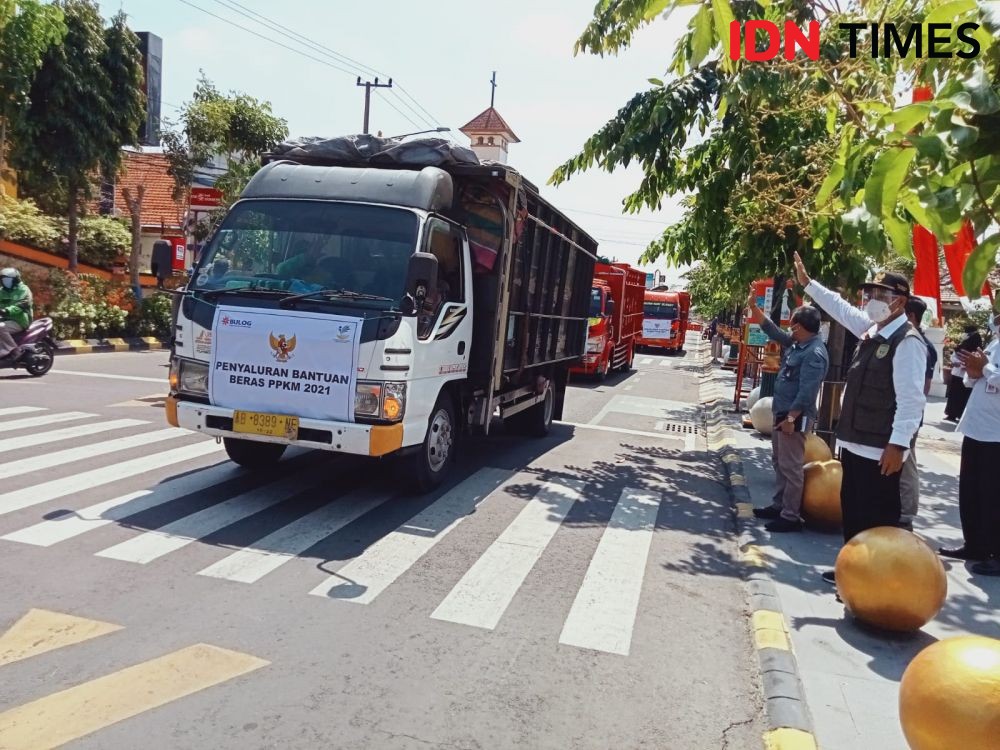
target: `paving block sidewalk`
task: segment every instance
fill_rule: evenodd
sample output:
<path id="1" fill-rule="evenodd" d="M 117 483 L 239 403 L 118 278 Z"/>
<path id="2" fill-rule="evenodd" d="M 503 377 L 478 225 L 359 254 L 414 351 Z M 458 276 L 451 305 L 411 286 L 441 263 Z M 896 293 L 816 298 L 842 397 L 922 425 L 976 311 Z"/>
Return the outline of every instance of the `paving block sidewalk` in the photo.
<path id="1" fill-rule="evenodd" d="M 972 575 L 961 561 L 943 560 L 948 573 L 948 598 L 939 616 L 915 634 L 893 635 L 868 628 L 844 613 L 844 606 L 836 601 L 835 588 L 821 579 L 821 572 L 832 568 L 842 542 L 840 535 L 810 532 L 771 535 L 749 515 L 749 508 L 742 507 L 742 549 L 752 549 L 763 575 L 751 575 L 751 586 L 764 586 L 776 595 L 775 609 L 782 613 L 811 721 L 814 736 L 820 750 L 907 750 L 898 719 L 898 682 L 915 654 L 940 639 L 971 633 L 1000 638 L 1000 579 Z M 961 438 L 950 423 L 943 421 L 943 399 L 930 399 L 917 446 L 921 483 L 921 507 L 914 531 L 932 547 L 957 545 L 961 540 L 958 510 L 958 480 Z M 716 434 L 728 436 L 725 460 L 740 487 L 738 498 L 759 507 L 770 504 L 773 491 L 770 439 L 741 426 L 742 416 L 733 412 L 734 374 L 714 366 L 703 383 L 703 401 L 715 401 Z"/>

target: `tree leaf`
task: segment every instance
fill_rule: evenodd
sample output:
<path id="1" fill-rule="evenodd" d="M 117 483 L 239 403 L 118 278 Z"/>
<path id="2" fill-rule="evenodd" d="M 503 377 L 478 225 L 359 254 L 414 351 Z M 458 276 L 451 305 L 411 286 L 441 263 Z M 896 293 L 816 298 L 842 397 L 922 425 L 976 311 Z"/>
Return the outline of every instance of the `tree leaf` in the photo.
<path id="1" fill-rule="evenodd" d="M 977 67 L 976 71 L 963 81 L 961 90 L 948 98 L 961 109 L 977 114 L 992 114 L 1000 111 L 1000 98 L 994 90 L 983 68 Z"/>
<path id="2" fill-rule="evenodd" d="M 651 0 L 647 6 L 643 15 L 644 19 L 648 21 L 653 20 L 658 15 L 666 10 L 668 6 L 675 4 L 672 0 Z"/>
<path id="3" fill-rule="evenodd" d="M 975 0 L 954 0 L 942 4 L 930 11 L 924 20 L 924 24 L 939 23 L 945 23 L 953 26 L 957 23 L 961 16 L 971 12 L 977 10 L 977 4 Z"/>
<path id="4" fill-rule="evenodd" d="M 1000 247 L 1000 234 L 993 234 L 975 248 L 966 260 L 962 275 L 963 286 L 967 297 L 971 300 L 980 298 L 983 285 L 989 273 L 997 264 L 997 252 Z"/>
<path id="5" fill-rule="evenodd" d="M 845 166 L 839 163 L 835 163 L 828 174 L 815 198 L 815 203 L 817 207 L 821 207 L 826 204 L 835 189 L 841 185 L 846 171 Z"/>
<path id="6" fill-rule="evenodd" d="M 945 145 L 939 137 L 935 136 L 910 136 L 908 140 L 915 146 L 921 157 L 927 158 L 932 160 L 936 163 L 941 161 L 945 157 L 946 153 Z"/>
<path id="7" fill-rule="evenodd" d="M 691 56 L 691 65 L 698 66 L 707 56 L 713 47 L 713 19 L 706 5 L 702 6 L 692 19 Z M 727 32 L 724 30 L 719 34 L 724 39 Z"/>
<path id="8" fill-rule="evenodd" d="M 728 0 L 712 0 L 712 6 L 715 24 L 715 28 L 721 38 L 726 38 L 729 32 L 730 24 L 735 18 L 732 8 Z M 728 59 L 728 54 L 724 59 Z"/>
<path id="9" fill-rule="evenodd" d="M 931 210 L 924 203 L 916 192 L 912 190 L 907 190 L 902 193 L 900 201 L 903 206 L 911 215 L 917 223 L 932 232 L 939 226 L 941 222 L 931 214 Z"/>
<path id="10" fill-rule="evenodd" d="M 889 237 L 895 251 L 899 255 L 913 260 L 912 233 L 910 225 L 894 216 L 890 216 L 883 219 L 883 224 Z"/>
<path id="11" fill-rule="evenodd" d="M 659 87 L 663 87 L 664 83 L 662 79 L 652 77 L 647 79 L 649 83 Z"/>
<path id="12" fill-rule="evenodd" d="M 932 110 L 931 106 L 925 103 L 914 103 L 905 106 L 892 112 L 884 117 L 884 123 L 890 125 L 895 125 L 897 130 L 904 132 L 909 132 L 917 125 L 925 121 Z"/>
<path id="13" fill-rule="evenodd" d="M 898 195 L 910 165 L 917 152 L 915 148 L 909 148 L 886 151 L 876 159 L 870 176 L 865 185 L 865 208 L 874 215 L 884 218 L 893 215 Z"/>

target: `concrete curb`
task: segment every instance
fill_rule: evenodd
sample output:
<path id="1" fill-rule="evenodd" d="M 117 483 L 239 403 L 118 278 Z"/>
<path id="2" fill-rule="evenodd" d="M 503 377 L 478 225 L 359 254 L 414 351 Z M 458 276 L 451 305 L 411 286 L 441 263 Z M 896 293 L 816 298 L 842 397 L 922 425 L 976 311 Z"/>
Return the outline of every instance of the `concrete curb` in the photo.
<path id="1" fill-rule="evenodd" d="M 730 404 L 731 393 L 712 382 L 713 368 L 706 358 L 703 367 L 700 400 L 705 422 L 709 450 L 718 455 L 725 469 L 724 475 L 734 506 L 738 535 L 738 547 L 745 573 L 754 643 L 758 658 L 769 728 L 764 737 L 765 747 L 769 750 L 816 750 L 818 746 L 813 733 L 813 726 L 777 590 L 769 573 L 766 557 L 755 543 L 751 498 L 746 482 L 742 460 L 725 413 Z"/>
<path id="2" fill-rule="evenodd" d="M 161 350 L 168 348 L 169 343 L 154 337 L 128 338 L 127 339 L 117 338 L 99 340 L 95 339 L 83 340 L 69 340 L 57 342 L 56 355 L 63 355 L 93 353 L 102 353 Z"/>

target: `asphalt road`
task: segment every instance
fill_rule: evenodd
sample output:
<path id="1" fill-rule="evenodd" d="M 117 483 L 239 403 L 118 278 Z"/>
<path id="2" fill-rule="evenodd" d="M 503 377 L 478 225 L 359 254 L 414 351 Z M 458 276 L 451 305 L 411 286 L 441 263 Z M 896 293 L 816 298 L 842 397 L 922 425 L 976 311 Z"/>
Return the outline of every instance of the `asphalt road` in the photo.
<path id="1" fill-rule="evenodd" d="M 429 496 L 410 496 L 395 464 L 305 452 L 288 453 L 276 471 L 262 477 L 234 467 L 213 440 L 167 428 L 162 410 L 167 358 L 163 352 L 64 356 L 42 380 L 0 373 L 0 527 L 0 748 L 34 750 L 63 745 L 87 750 L 301 748 L 504 748 L 701 750 L 760 748 L 764 724 L 730 511 L 719 464 L 707 451 L 698 413 L 696 357 L 637 356 L 634 372 L 571 387 L 565 417 L 548 438 L 528 441 L 501 434 L 464 443 L 453 482 Z"/>

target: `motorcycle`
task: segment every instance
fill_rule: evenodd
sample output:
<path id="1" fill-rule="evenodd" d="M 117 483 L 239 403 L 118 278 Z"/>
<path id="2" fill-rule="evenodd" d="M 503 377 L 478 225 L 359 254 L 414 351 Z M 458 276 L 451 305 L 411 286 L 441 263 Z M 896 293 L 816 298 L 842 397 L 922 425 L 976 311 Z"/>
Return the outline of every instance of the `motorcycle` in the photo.
<path id="1" fill-rule="evenodd" d="M 53 333 L 53 323 L 51 318 L 45 317 L 32 322 L 26 330 L 13 335 L 14 340 L 20 348 L 20 352 L 16 358 L 9 356 L 0 359 L 0 369 L 25 369 L 32 377 L 40 377 L 44 375 L 52 368 L 57 347 Z"/>

